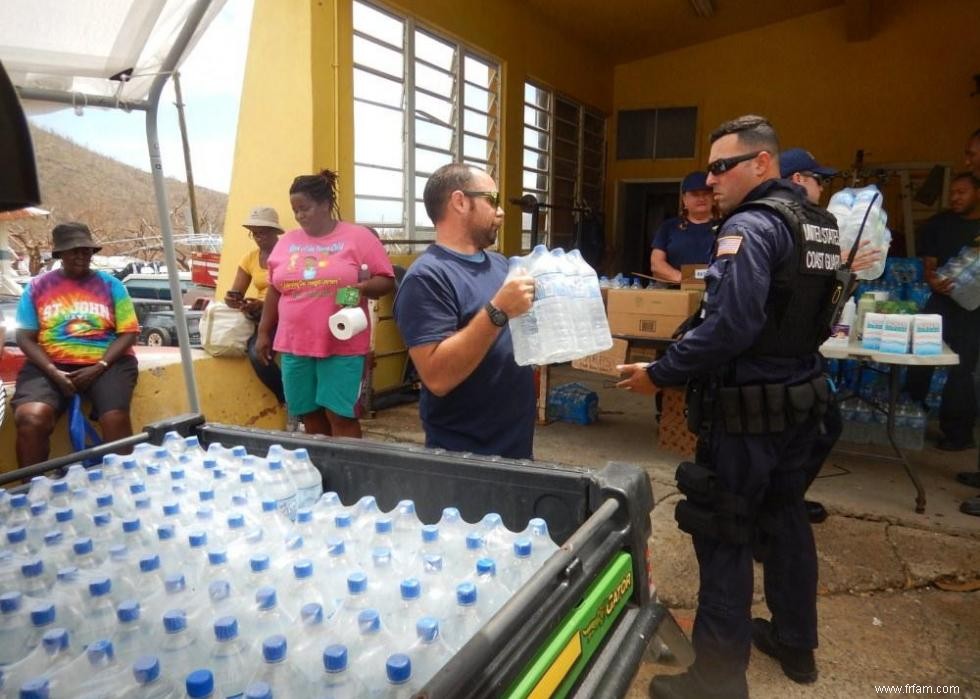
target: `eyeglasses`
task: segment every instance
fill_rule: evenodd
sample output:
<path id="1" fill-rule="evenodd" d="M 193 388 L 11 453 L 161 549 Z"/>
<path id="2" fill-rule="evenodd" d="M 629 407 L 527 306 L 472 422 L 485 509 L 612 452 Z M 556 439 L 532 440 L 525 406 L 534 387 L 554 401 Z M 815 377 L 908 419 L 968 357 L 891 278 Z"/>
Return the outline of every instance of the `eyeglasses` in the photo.
<path id="1" fill-rule="evenodd" d="M 826 183 L 827 180 L 821 175 L 808 171 L 800 171 L 799 174 L 803 177 L 811 178 L 815 181 L 818 187 L 823 187 Z"/>
<path id="2" fill-rule="evenodd" d="M 720 158 L 708 164 L 706 170 L 713 175 L 718 176 L 732 169 L 739 164 L 753 159 L 765 151 L 761 150 L 737 156 L 733 156 L 728 158 Z"/>
<path id="3" fill-rule="evenodd" d="M 480 198 L 486 199 L 494 209 L 499 208 L 501 201 L 501 195 L 499 191 L 475 191 L 461 190 L 463 194 L 469 197 Z"/>

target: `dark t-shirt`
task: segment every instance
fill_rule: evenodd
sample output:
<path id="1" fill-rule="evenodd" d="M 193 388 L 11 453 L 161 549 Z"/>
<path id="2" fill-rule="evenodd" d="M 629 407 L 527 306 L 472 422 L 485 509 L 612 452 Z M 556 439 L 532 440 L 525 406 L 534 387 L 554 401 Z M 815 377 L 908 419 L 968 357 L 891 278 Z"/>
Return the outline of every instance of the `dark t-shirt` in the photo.
<path id="1" fill-rule="evenodd" d="M 423 386 L 420 399 L 420 415 L 426 435 L 426 446 L 515 458 L 531 458 L 536 407 L 532 368 L 515 364 L 510 328 L 504 326 L 484 358 L 471 375 L 444 397 L 435 396 Z M 507 274 L 508 260 L 500 254 L 488 253 L 478 260 L 457 254 L 437 245 L 432 245 L 409 268 L 395 296 L 394 317 L 405 343 L 409 348 L 442 341 L 467 325 L 500 288 Z"/>
<path id="2" fill-rule="evenodd" d="M 952 257 L 957 255 L 962 247 L 977 244 L 973 241 L 980 235 L 980 219 L 967 219 L 948 211 L 937 214 L 929 219 L 923 224 L 918 233 L 919 245 L 919 252 L 922 257 L 937 257 L 937 266 L 942 266 Z"/>
<path id="3" fill-rule="evenodd" d="M 665 251 L 667 262 L 673 267 L 678 269 L 685 264 L 709 264 L 715 241 L 714 227 L 718 222 L 712 221 L 704 223 L 688 223 L 686 230 L 681 228 L 682 219 L 676 217 L 664 221 L 655 234 L 651 248 Z"/>

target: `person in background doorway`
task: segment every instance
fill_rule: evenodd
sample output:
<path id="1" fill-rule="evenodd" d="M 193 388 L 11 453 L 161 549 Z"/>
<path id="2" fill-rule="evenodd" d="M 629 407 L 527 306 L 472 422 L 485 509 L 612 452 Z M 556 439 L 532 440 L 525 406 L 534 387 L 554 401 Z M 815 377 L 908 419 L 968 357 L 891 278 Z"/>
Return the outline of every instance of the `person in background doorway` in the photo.
<path id="1" fill-rule="evenodd" d="M 256 247 L 246 253 L 239 262 L 235 278 L 223 301 L 230 307 L 240 309 L 245 316 L 256 323 L 256 330 L 247 343 L 248 356 L 257 377 L 275 396 L 281 405 L 286 404 L 280 368 L 275 362 L 264 363 L 255 352 L 258 327 L 268 286 L 268 258 L 284 231 L 279 222 L 278 212 L 274 208 L 266 206 L 253 207 L 243 225 Z M 246 297 L 245 293 L 251 285 L 255 291 L 254 297 Z M 296 429 L 291 414 L 286 429 Z"/>
<path id="2" fill-rule="evenodd" d="M 354 286 L 361 294 L 359 306 L 369 318 L 366 299 L 378 299 L 394 290 L 394 271 L 382 244 L 367 228 L 341 220 L 337 204 L 337 174 L 325 169 L 318 174 L 295 177 L 289 191 L 294 216 L 301 227 L 283 235 L 267 259 L 269 282 L 254 349 L 261 362 L 272 363 L 274 351 L 281 353 L 281 366 L 286 403 L 291 413 L 301 416 L 306 433 L 361 437 L 361 428 L 357 416 L 366 356 L 370 349 L 370 327 L 344 340 L 335 337 L 328 327 L 328 319 L 341 308 L 336 295 L 343 289 Z"/>
<path id="3" fill-rule="evenodd" d="M 650 259 L 652 275 L 660 281 L 676 284 L 681 282 L 681 265 L 698 264 L 705 265 L 709 262 L 715 241 L 712 187 L 706 183 L 706 173 L 697 171 L 684 176 L 681 187 L 681 215 L 664 221 L 654 235 Z"/>
<path id="4" fill-rule="evenodd" d="M 966 168 L 975 178 L 980 179 L 980 129 L 978 129 L 969 136 L 964 152 Z"/>
<path id="5" fill-rule="evenodd" d="M 133 303 L 121 282 L 111 275 L 91 269 L 92 256 L 100 249 L 83 223 L 62 223 L 53 228 L 52 256 L 61 259 L 61 268 L 34 278 L 24 290 L 17 311 L 17 342 L 27 360 L 18 374 L 13 405 L 17 433 L 16 450 L 19 465 L 23 467 L 46 460 L 49 456 L 50 436 L 60 415 L 66 411 L 72 399 L 77 393 L 92 403 L 92 416 L 98 421 L 104 441 L 115 441 L 132 435 L 130 404 L 138 377 L 137 361 L 132 348 L 138 339 L 139 327 Z"/>

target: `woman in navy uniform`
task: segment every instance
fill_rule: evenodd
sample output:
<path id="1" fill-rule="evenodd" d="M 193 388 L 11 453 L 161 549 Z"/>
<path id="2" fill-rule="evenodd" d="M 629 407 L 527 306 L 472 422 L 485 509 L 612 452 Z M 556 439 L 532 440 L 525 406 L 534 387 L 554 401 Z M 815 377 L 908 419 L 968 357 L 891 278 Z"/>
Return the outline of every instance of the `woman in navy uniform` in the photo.
<path id="1" fill-rule="evenodd" d="M 705 265 L 709 262 L 715 241 L 714 228 L 716 222 L 714 216 L 712 190 L 706 181 L 706 173 L 697 171 L 684 176 L 681 187 L 681 215 L 664 221 L 658 229 L 653 239 L 650 260 L 652 275 L 661 281 L 677 284 L 681 281 L 681 265 L 698 264 Z"/>

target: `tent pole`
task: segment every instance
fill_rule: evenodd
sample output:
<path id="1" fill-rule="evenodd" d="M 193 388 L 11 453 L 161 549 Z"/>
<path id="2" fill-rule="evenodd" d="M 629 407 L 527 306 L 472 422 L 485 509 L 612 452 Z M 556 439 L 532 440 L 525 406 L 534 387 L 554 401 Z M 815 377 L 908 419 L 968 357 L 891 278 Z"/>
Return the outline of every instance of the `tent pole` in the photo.
<path id="1" fill-rule="evenodd" d="M 158 214 L 174 309 L 181 358 L 189 410 L 196 413 L 201 411 L 195 379 L 186 318 L 179 281 L 179 274 L 166 194 L 158 134 L 158 110 L 163 87 L 174 70 L 212 0 L 197 0 L 162 66 L 160 75 L 155 78 L 147 98 L 146 134 Z"/>

